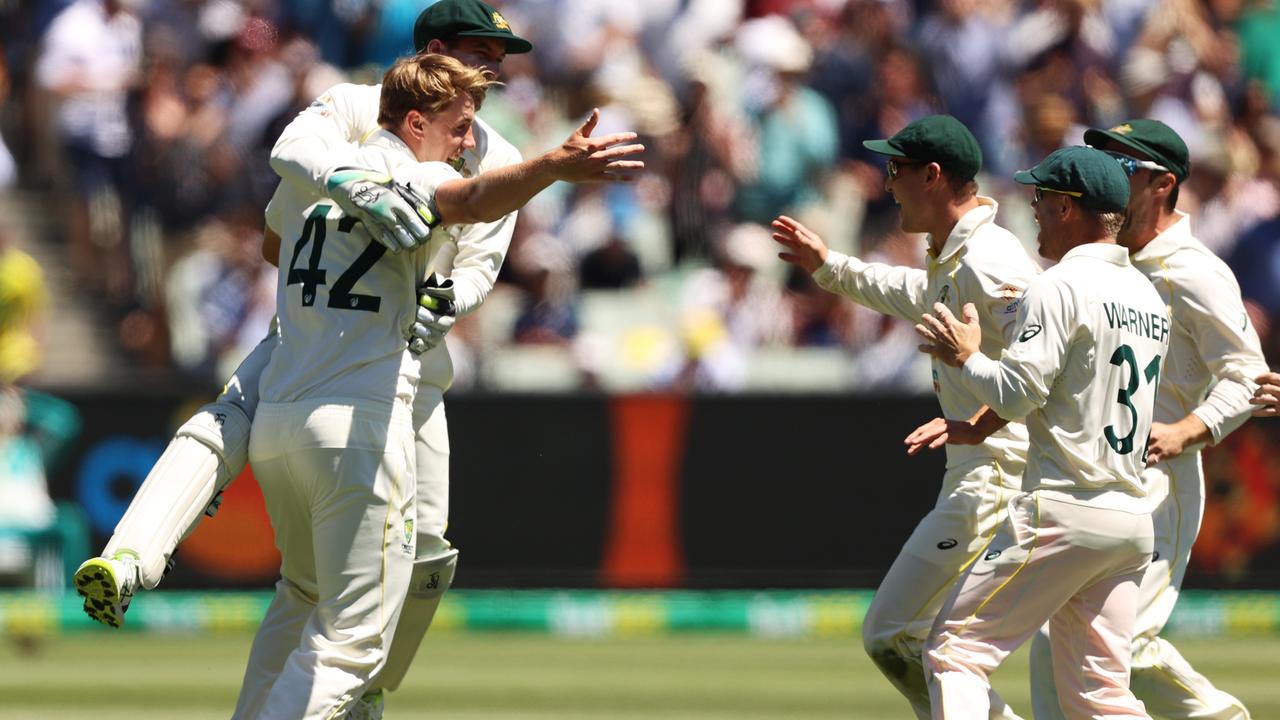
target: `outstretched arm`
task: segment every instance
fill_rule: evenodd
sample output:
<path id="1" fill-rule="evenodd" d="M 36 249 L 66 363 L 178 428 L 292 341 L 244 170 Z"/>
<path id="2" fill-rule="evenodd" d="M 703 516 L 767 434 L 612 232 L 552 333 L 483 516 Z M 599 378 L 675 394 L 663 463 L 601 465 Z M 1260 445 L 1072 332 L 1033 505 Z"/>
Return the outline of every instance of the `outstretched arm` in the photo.
<path id="1" fill-rule="evenodd" d="M 927 306 L 925 301 L 927 278 L 924 270 L 877 263 L 866 263 L 857 258 L 831 250 L 817 234 L 793 218 L 784 215 L 776 218 L 772 223 L 773 239 L 785 249 L 779 253 L 779 258 L 806 270 L 823 289 L 846 297 L 871 309 L 912 322 L 916 321 Z"/>
<path id="2" fill-rule="evenodd" d="M 599 120 L 599 110 L 595 109 L 586 121 L 560 147 L 525 162 L 486 172 L 472 179 L 446 181 L 436 189 L 435 200 L 442 222 L 451 225 L 493 221 L 522 207 L 535 195 L 558 180 L 576 183 L 631 181 L 644 166 L 644 161 L 626 159 L 644 151 L 644 145 L 631 143 L 637 136 L 632 131 L 593 138 L 591 134 Z"/>

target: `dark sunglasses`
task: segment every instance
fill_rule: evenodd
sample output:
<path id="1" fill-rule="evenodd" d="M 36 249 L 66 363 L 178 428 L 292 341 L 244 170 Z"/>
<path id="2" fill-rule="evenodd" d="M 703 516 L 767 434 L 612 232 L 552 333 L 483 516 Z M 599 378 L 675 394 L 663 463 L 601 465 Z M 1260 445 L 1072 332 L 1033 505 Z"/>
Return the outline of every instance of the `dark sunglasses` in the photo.
<path id="1" fill-rule="evenodd" d="M 1139 169 L 1145 169 L 1160 172 L 1173 172 L 1166 168 L 1152 161 L 1140 160 L 1116 151 L 1103 151 L 1117 160 L 1128 177 L 1132 177 Z"/>

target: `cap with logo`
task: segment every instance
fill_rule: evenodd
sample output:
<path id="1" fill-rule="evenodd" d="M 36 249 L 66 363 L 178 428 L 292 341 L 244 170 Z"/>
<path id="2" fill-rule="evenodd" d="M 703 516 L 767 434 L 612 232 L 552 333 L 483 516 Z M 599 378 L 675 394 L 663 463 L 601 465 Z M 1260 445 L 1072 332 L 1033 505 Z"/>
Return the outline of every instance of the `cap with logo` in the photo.
<path id="1" fill-rule="evenodd" d="M 949 115 L 931 115 L 914 121 L 888 139 L 863 141 L 864 147 L 879 154 L 928 162 L 936 162 L 950 173 L 962 179 L 972 179 L 982 167 L 982 154 L 976 138 L 960 121 Z"/>
<path id="2" fill-rule="evenodd" d="M 1085 132 L 1084 139 L 1088 145 L 1100 148 L 1110 140 L 1145 155 L 1152 161 L 1172 172 L 1180 183 L 1189 176 L 1190 168 L 1188 147 L 1182 138 L 1170 127 L 1161 121 L 1143 118 L 1130 120 L 1109 129 L 1092 128 Z"/>
<path id="3" fill-rule="evenodd" d="M 488 37 L 504 40 L 507 54 L 526 53 L 532 51 L 532 43 L 515 35 L 507 22 L 499 12 L 489 5 L 479 0 L 440 0 L 423 11 L 417 18 L 414 28 L 414 39 L 415 49 L 420 52 L 434 39 L 446 40 L 457 37 Z"/>
<path id="4" fill-rule="evenodd" d="M 1089 147 L 1074 146 L 1056 150 L 1030 170 L 1017 171 L 1013 179 L 1021 184 L 1035 185 L 1044 189 L 1076 197 L 1085 206 L 1100 212 L 1113 212 L 1125 210 L 1129 199 L 1129 184 L 1127 176 L 1119 164 L 1108 153 Z"/>

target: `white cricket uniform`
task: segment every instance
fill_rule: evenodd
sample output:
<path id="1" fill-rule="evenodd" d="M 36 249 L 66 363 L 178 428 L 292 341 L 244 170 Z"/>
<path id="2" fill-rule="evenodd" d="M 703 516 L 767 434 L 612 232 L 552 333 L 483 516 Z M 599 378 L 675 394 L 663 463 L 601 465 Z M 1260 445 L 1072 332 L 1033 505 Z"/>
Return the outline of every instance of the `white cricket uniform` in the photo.
<path id="1" fill-rule="evenodd" d="M 878 588 L 863 624 L 864 647 L 884 674 L 906 696 L 918 718 L 930 717 L 930 699 L 921 662 L 922 646 L 947 593 L 971 563 L 983 553 L 1003 520 L 1006 502 L 1019 491 L 1027 444 L 1025 426 L 1013 421 L 978 446 L 946 445 L 947 468 L 935 508 L 920 522 Z M 926 270 L 869 263 L 833 251 L 813 276 L 822 287 L 871 308 L 914 323 L 937 302 L 942 302 L 959 315 L 964 304 L 973 302 L 979 310 L 983 350 L 994 355 L 1009 345 L 1021 293 L 1040 270 L 1014 235 L 995 224 L 996 202 L 980 196 L 980 206 L 963 215 L 937 255 L 930 251 Z M 960 370 L 933 360 L 934 388 L 946 419 L 969 419 L 984 403 L 962 380 Z M 1016 717 L 993 691 L 991 717 Z"/>
<path id="2" fill-rule="evenodd" d="M 1169 310 L 1172 326 L 1169 349 L 1156 399 L 1154 421 L 1172 424 L 1193 413 L 1206 424 L 1215 444 L 1246 421 L 1254 407 L 1248 402 L 1256 385 L 1252 380 L 1267 369 L 1257 333 L 1247 318 L 1238 284 L 1229 268 L 1191 234 L 1190 217 L 1180 212 L 1178 221 L 1130 257 L 1134 267 L 1149 278 Z M 1159 636 L 1175 605 L 1204 510 L 1204 480 L 1200 457 L 1201 446 L 1192 446 L 1142 472 L 1152 501 L 1156 551 L 1142 579 L 1134 637 L 1131 688 L 1151 712 L 1163 717 L 1232 720 L 1250 717 L 1241 702 L 1195 671 L 1171 643 Z M 1047 638 L 1037 635 L 1032 652 L 1033 703 L 1037 719 L 1063 718 L 1054 688 Z"/>
<path id="3" fill-rule="evenodd" d="M 323 197 L 325 179 L 333 168 L 348 164 L 352 146 L 378 130 L 377 118 L 381 85 L 339 84 L 326 92 L 291 122 L 272 149 L 271 165 L 286 184 Z M 418 549 L 420 559 L 447 552 L 450 546 L 444 538 L 448 512 L 448 467 L 449 443 L 442 395 L 453 381 L 453 366 L 444 342 L 424 354 L 421 382 L 414 406 L 414 425 L 418 436 L 416 446 L 419 488 Z M 517 214 L 513 212 L 494 222 L 462 226 L 456 245 L 443 249 L 433 270 L 453 280 L 457 313 L 462 316 L 478 307 L 492 289 L 509 246 Z M 476 145 L 464 153 L 463 178 L 521 162 L 520 152 L 477 116 L 472 127 Z"/>
<path id="4" fill-rule="evenodd" d="M 1009 503 L 1009 516 L 989 548 L 947 598 L 926 644 L 925 659 L 935 718 L 988 718 L 989 674 L 1046 621 L 1051 624 L 1056 681 L 1068 717 L 1146 717 L 1143 706 L 1128 690 L 1131 641 L 1141 578 L 1154 544 L 1149 503 L 1141 473 L 1160 369 L 1169 345 L 1170 325 L 1163 302 L 1145 277 L 1130 265 L 1126 250 L 1116 245 L 1088 244 L 1074 248 L 1028 287 L 1018 312 L 1017 338 L 998 361 L 977 353 L 963 366 L 962 381 L 1004 419 L 1025 417 L 1030 442 L 1022 493 Z"/>
<path id="5" fill-rule="evenodd" d="M 415 557 L 416 489 L 412 409 L 422 363 L 406 347 L 405 336 L 415 317 L 417 289 L 433 258 L 454 241 L 438 227 L 427 246 L 394 255 L 327 199 L 296 213 L 296 193 L 282 185 L 267 212 L 268 223 L 282 238 L 277 298 L 278 336 L 258 388 L 261 396 L 250 439 L 249 453 L 282 557 L 281 578 L 271 607 L 258 632 L 236 711 L 236 718 L 330 718 L 340 715 L 360 696 L 384 663 L 407 591 Z M 379 129 L 361 149 L 360 166 L 385 172 L 431 196 L 439 184 L 460 176 L 445 163 L 418 163 L 409 148 L 391 133 Z M 274 657 L 293 644 L 281 667 L 267 667 L 258 660 Z"/>
<path id="6" fill-rule="evenodd" d="M 185 423 L 130 504 L 102 553 L 106 558 L 124 550 L 137 554 L 141 586 L 152 589 L 160 582 L 177 545 L 191 533 L 205 514 L 213 515 L 221 488 L 243 471 L 249 424 L 257 411 L 259 378 L 275 347 L 275 336 L 269 334 L 241 363 L 216 401 Z M 301 207 L 326 197 L 324 180 L 333 168 L 358 163 L 356 144 L 377 131 L 380 86 L 339 84 L 297 116 L 283 132 L 272 153 L 271 166 L 282 177 L 282 184 L 297 193 Z M 453 551 L 443 536 L 447 522 L 449 445 L 442 396 L 452 381 L 452 363 L 443 343 L 424 354 L 421 384 L 414 403 L 418 488 L 417 546 L 420 558 L 442 557 Z M 495 222 L 464 226 L 455 245 L 439 255 L 436 271 L 453 279 L 458 315 L 475 310 L 493 288 L 510 243 L 516 215 L 512 213 Z M 477 146 L 463 153 L 463 177 L 521 161 L 519 152 L 478 117 L 472 128 Z M 225 415 L 233 411 L 243 414 L 239 421 Z"/>

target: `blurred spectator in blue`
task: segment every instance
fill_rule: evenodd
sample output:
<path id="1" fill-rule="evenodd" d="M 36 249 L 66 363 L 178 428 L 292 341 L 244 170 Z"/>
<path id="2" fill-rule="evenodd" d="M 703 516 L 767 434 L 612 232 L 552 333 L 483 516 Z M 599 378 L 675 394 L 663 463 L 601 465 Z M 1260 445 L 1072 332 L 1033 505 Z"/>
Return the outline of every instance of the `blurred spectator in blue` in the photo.
<path id="1" fill-rule="evenodd" d="M 847 348 L 853 336 L 853 309 L 857 305 L 844 301 L 840 295 L 823 290 L 811 277 L 797 268 L 789 268 L 787 279 L 788 299 L 792 309 L 794 336 L 791 344 L 801 347 Z"/>
<path id="2" fill-rule="evenodd" d="M 57 126 L 61 146 L 73 174 L 70 226 L 70 261 L 80 280 L 92 289 L 104 291 L 108 298 L 121 305 L 128 300 L 131 284 L 127 238 L 127 212 L 130 195 L 129 156 L 134 140 L 126 109 L 127 95 L 137 80 L 142 60 L 141 23 L 134 10 L 140 0 L 76 0 L 54 18 L 44 37 L 35 71 L 38 84 L 58 99 Z"/>
<path id="3" fill-rule="evenodd" d="M 812 49 L 789 20 L 775 15 L 744 22 L 735 38 L 736 47 L 748 66 L 742 89 L 749 131 L 756 141 L 747 149 L 749 157 L 738 177 L 739 189 L 734 204 L 737 219 L 765 224 L 779 214 L 797 210 L 820 199 L 823 181 L 837 159 L 837 132 L 834 110 L 823 97 L 801 82 L 812 62 Z"/>
<path id="4" fill-rule="evenodd" d="M 364 37 L 360 64 L 371 64 L 381 68 L 389 67 L 397 58 L 414 54 L 413 30 L 416 19 L 423 10 L 433 4 L 435 0 L 383 0 L 379 2 L 365 2 L 373 16 L 369 22 L 370 30 Z M 347 5 L 356 4 L 348 0 Z"/>
<path id="5" fill-rule="evenodd" d="M 1262 340 L 1264 352 L 1273 363 L 1280 358 L 1280 212 L 1264 220 L 1243 234 L 1227 260 L 1239 282 L 1246 307 Z M 1260 175 L 1280 190 L 1280 119 L 1270 118 L 1259 129 L 1256 139 L 1259 153 Z"/>
<path id="6" fill-rule="evenodd" d="M 209 221 L 197 234 L 195 251 L 177 262 L 171 272 L 167 293 L 171 350 L 175 364 L 185 371 L 212 381 L 228 376 L 265 334 L 275 310 L 275 291 L 277 272 L 261 257 L 262 225 L 260 210 L 253 206 L 246 206 L 223 220 Z"/>
<path id="7" fill-rule="evenodd" d="M 1015 132 L 1018 120 L 1017 104 L 1002 50 L 1007 29 L 1002 18 L 994 17 L 995 12 L 977 0 L 942 0 L 922 21 L 919 32 L 919 43 L 924 64 L 932 72 L 932 81 L 947 112 L 956 117 L 974 133 L 981 146 L 986 173 L 1005 176 L 1015 170 L 1005 139 Z"/>
<path id="8" fill-rule="evenodd" d="M 519 310 L 513 328 L 513 341 L 518 344 L 551 345 L 567 345 L 578 335 L 579 326 L 572 261 L 559 241 L 543 232 L 526 236 L 516 247 L 510 259 L 523 292 Z"/>

